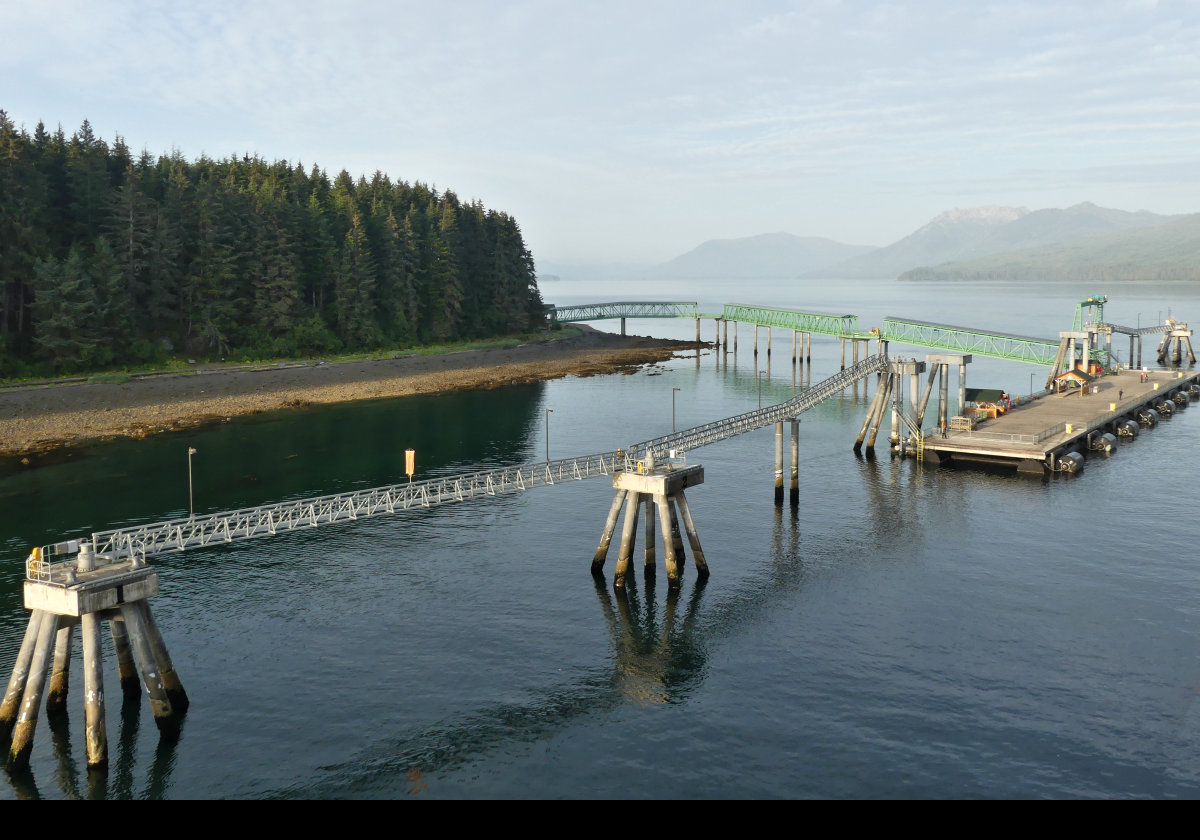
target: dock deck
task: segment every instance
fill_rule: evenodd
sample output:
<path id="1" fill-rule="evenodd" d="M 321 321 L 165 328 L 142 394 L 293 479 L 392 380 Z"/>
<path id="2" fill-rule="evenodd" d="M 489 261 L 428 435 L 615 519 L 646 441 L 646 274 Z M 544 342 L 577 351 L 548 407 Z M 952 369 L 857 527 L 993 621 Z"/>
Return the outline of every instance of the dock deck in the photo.
<path id="1" fill-rule="evenodd" d="M 1093 435 L 1114 430 L 1114 424 L 1124 419 L 1137 420 L 1137 412 L 1198 382 L 1200 371 L 1154 370 L 1144 374 L 1137 370 L 1125 370 L 1096 380 L 1094 392 L 1082 396 L 1079 390 L 1047 395 L 1014 407 L 1005 415 L 982 423 L 973 431 L 951 429 L 942 435 L 930 435 L 923 440 L 924 460 L 936 463 L 958 460 L 1018 466 L 1019 471 L 1040 473 L 1054 471 L 1058 458 L 1070 451 L 1087 451 Z"/>

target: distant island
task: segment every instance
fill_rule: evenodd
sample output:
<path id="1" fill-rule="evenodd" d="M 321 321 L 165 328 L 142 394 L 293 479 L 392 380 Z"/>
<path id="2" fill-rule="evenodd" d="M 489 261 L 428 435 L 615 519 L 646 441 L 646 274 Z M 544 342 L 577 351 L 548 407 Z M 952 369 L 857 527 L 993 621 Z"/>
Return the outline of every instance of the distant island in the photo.
<path id="1" fill-rule="evenodd" d="M 39 123 L 31 136 L 0 111 L 0 376 L 12 377 L 163 363 L 170 358 L 280 358 L 450 342 L 527 331 L 543 324 L 543 307 L 530 254 L 515 218 L 418 183 L 393 182 L 382 171 L 356 180 L 343 170 L 331 181 L 323 169 L 247 156 L 188 161 L 179 154 L 134 156 L 119 135 L 111 145 L 95 136 L 87 120 L 70 138 Z"/>

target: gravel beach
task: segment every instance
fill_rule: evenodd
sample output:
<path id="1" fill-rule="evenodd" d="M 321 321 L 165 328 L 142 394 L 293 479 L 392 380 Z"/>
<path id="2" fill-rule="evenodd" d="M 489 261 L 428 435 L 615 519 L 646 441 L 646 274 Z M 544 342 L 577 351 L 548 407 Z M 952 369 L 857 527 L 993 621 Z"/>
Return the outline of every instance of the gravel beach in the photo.
<path id="1" fill-rule="evenodd" d="M 584 327 L 580 335 L 533 342 L 511 349 L 488 349 L 355 362 L 287 364 L 249 368 L 208 368 L 172 375 L 159 375 L 116 383 L 77 383 L 0 389 L 0 455 L 26 459 L 62 447 L 118 437 L 138 438 L 238 416 L 313 405 L 471 389 L 491 388 L 565 377 L 612 373 L 666 360 L 676 353 L 698 347 L 693 343 L 607 333 Z"/>

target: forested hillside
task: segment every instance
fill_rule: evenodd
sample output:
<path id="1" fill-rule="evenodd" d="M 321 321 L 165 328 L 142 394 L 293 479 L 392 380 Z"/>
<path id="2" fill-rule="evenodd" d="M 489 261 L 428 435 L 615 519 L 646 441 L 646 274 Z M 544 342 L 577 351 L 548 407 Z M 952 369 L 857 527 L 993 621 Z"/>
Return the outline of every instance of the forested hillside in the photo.
<path id="1" fill-rule="evenodd" d="M 356 181 L 344 171 L 331 181 L 322 169 L 249 157 L 187 161 L 179 154 L 134 156 L 118 136 L 111 145 L 95 136 L 87 121 L 70 137 L 39 124 L 31 136 L 0 113 L 0 375 L 86 370 L 163 361 L 169 357 L 284 356 L 407 346 L 528 330 L 543 323 L 542 305 L 531 256 L 513 217 L 419 184 L 394 183 L 381 172 Z"/>

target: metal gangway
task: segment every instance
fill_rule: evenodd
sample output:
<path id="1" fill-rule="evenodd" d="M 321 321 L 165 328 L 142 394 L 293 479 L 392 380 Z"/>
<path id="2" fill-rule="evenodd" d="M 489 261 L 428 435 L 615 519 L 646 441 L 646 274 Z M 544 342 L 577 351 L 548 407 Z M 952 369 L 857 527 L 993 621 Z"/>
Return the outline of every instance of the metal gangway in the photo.
<path id="1" fill-rule="evenodd" d="M 551 323 L 567 323 L 619 318 L 699 318 L 696 302 L 648 301 L 626 301 L 565 306 L 547 305 L 544 310 Z"/>
<path id="2" fill-rule="evenodd" d="M 888 357 L 876 354 L 812 386 L 784 402 L 652 439 L 610 452 L 493 469 L 253 507 L 96 532 L 90 538 L 64 541 L 36 549 L 27 562 L 27 578 L 44 583 L 69 583 L 69 569 L 82 544 L 90 544 L 93 554 L 109 564 L 132 559 L 136 564 L 161 553 L 222 545 L 244 540 L 450 503 L 511 493 L 636 470 L 639 462 L 649 458 L 660 460 L 677 453 L 699 448 L 796 416 L 872 374 L 887 372 Z"/>

